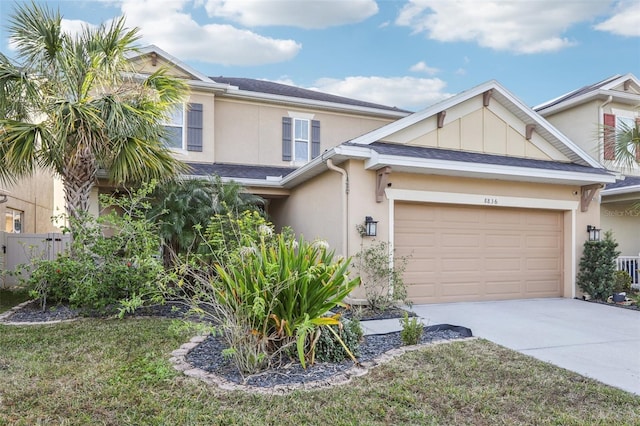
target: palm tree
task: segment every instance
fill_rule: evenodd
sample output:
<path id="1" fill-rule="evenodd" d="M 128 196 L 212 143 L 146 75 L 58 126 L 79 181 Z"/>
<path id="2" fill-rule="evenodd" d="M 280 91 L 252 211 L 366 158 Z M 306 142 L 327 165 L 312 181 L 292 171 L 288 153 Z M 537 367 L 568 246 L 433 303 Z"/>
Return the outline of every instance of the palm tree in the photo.
<path id="1" fill-rule="evenodd" d="M 621 121 L 615 129 L 605 129 L 605 138 L 615 134 L 615 164 L 623 169 L 632 169 L 640 166 L 640 120 L 636 119 L 630 123 L 626 121 Z"/>
<path id="2" fill-rule="evenodd" d="M 0 180 L 10 183 L 32 175 L 38 167 L 59 175 L 63 182 L 67 213 L 70 218 L 77 218 L 89 208 L 89 195 L 97 180 L 98 172 L 104 172 L 112 183 L 120 185 L 172 176 L 185 169 L 184 164 L 175 159 L 162 142 L 164 131 L 162 124 L 173 107 L 186 99 L 187 85 L 161 70 L 145 78 L 135 74 L 127 58 L 136 52 L 135 44 L 139 38 L 138 29 L 126 29 L 124 17 L 92 29 L 87 26 L 76 36 L 62 32 L 60 13 L 33 4 L 18 7 L 15 14 L 9 21 L 9 36 L 16 48 L 15 62 L 0 53 Z"/>
<path id="3" fill-rule="evenodd" d="M 229 213 L 236 215 L 245 210 L 257 210 L 265 203 L 261 197 L 246 192 L 243 186 L 235 181 L 223 182 L 219 175 L 211 178 L 195 179 L 177 179 L 165 182 L 156 187 L 151 196 L 151 208 L 148 212 L 148 218 L 158 223 L 160 236 L 163 243 L 163 259 L 166 266 L 170 266 L 176 254 L 197 250 L 202 241 L 203 233 L 207 228 L 213 216 L 217 214 L 225 215 Z"/>

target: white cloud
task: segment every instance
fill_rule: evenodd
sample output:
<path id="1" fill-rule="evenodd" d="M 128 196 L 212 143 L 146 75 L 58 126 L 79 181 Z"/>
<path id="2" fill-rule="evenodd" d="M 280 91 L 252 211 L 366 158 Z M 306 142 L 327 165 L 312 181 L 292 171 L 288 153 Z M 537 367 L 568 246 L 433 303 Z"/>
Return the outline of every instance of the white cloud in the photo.
<path id="1" fill-rule="evenodd" d="M 280 0 L 276 1 L 254 0 L 206 0 L 205 7 L 210 17 L 221 17 L 248 27 L 265 26 L 290 26 L 308 29 L 316 29 L 360 22 L 378 13 L 378 7 L 375 0 Z"/>
<path id="2" fill-rule="evenodd" d="M 425 73 L 429 75 L 433 75 L 441 71 L 437 68 L 428 66 L 424 61 L 420 61 L 409 68 L 410 71 L 415 72 Z"/>
<path id="3" fill-rule="evenodd" d="M 481 46 L 496 50 L 527 54 L 556 51 L 575 44 L 573 40 L 563 37 L 563 33 L 574 24 L 593 19 L 607 9 L 608 3 L 585 0 L 564 2 L 554 0 L 521 1 L 505 0 L 484 1 L 470 0 L 446 1 L 436 0 L 410 0 L 402 9 L 396 20 L 397 25 L 411 27 L 415 33 L 425 33 L 431 39 L 446 42 L 457 42 L 461 41 L 474 42 Z"/>
<path id="4" fill-rule="evenodd" d="M 623 36 L 636 37 L 640 36 L 640 2 L 636 1 L 621 1 L 616 4 L 613 16 L 606 20 L 596 25 L 595 29 L 602 31 L 610 32 L 614 34 Z"/>
<path id="5" fill-rule="evenodd" d="M 140 28 L 144 43 L 156 45 L 184 61 L 193 60 L 228 65 L 258 65 L 288 61 L 297 55 L 302 46 L 292 39 L 275 39 L 229 25 L 215 24 L 200 24 L 184 9 L 195 4 L 189 0 L 123 0 L 119 3 L 122 12 L 126 17 L 128 26 Z"/>
<path id="6" fill-rule="evenodd" d="M 332 94 L 390 106 L 396 106 L 400 108 L 413 110 L 421 109 L 453 95 L 445 91 L 446 84 L 443 80 L 436 78 L 431 79 L 407 77 L 354 76 L 341 79 L 326 78 L 316 81 L 313 89 Z"/>
<path id="7" fill-rule="evenodd" d="M 63 18 L 61 22 L 61 27 L 62 31 L 74 35 L 79 34 L 86 28 L 97 28 L 97 26 L 81 20 L 71 20 Z"/>

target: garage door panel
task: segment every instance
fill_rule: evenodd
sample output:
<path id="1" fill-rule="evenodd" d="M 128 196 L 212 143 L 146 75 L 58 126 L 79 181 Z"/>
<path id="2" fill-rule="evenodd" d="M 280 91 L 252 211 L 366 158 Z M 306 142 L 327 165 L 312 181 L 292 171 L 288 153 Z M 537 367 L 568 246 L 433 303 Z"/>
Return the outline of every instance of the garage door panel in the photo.
<path id="1" fill-rule="evenodd" d="M 479 249 L 481 246 L 481 236 L 477 234 L 466 234 L 459 232 L 449 232 L 445 230 L 441 232 L 440 237 L 441 241 L 440 246 L 448 248 L 470 248 Z"/>
<path id="2" fill-rule="evenodd" d="M 498 257 L 486 257 L 484 265 L 485 265 L 485 270 L 489 272 L 504 272 L 513 273 L 522 271 L 522 259 L 518 257 L 504 256 Z"/>
<path id="3" fill-rule="evenodd" d="M 440 264 L 442 273 L 452 272 L 455 273 L 461 273 L 467 271 L 471 272 L 478 271 L 481 267 L 480 260 L 477 258 L 462 258 L 458 257 L 448 258 L 442 257 Z"/>
<path id="4" fill-rule="evenodd" d="M 563 251 L 563 212 L 523 209 L 407 203 L 397 202 L 396 207 L 395 241 L 396 253 L 411 254 L 404 278 L 410 299 L 417 303 L 431 303 L 480 300 L 496 300 L 533 297 L 557 297 L 562 295 Z"/>

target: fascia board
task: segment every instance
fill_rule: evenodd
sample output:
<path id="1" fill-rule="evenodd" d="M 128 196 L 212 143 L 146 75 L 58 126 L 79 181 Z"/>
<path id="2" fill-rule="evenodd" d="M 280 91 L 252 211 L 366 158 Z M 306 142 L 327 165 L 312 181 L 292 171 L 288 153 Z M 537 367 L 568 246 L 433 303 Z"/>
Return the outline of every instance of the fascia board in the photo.
<path id="1" fill-rule="evenodd" d="M 258 179 L 241 178 L 227 177 L 221 177 L 222 182 L 226 182 L 233 181 L 241 184 L 244 186 L 261 187 L 278 188 L 282 188 L 282 178 L 274 178 L 274 180 Z M 204 177 L 200 175 L 182 175 L 181 177 L 185 179 L 201 179 Z"/>
<path id="2" fill-rule="evenodd" d="M 615 176 L 610 174 L 594 174 L 542 169 L 536 169 L 521 167 L 494 165 L 495 164 L 474 163 L 406 157 L 400 157 L 384 155 L 378 155 L 365 162 L 365 169 L 376 170 L 386 166 L 407 168 L 418 170 L 443 172 L 443 174 L 456 174 L 465 173 L 471 175 L 506 180 L 558 181 L 558 183 L 579 182 L 587 184 L 594 183 L 615 183 Z"/>
<path id="3" fill-rule="evenodd" d="M 359 113 L 384 117 L 396 118 L 405 117 L 411 113 L 374 108 L 349 105 L 331 102 L 320 101 L 294 97 L 283 96 L 250 91 L 240 90 L 234 86 L 230 86 L 224 96 L 230 98 L 234 98 L 246 100 L 256 100 L 273 102 L 277 103 L 294 104 L 345 112 L 354 113 Z"/>
<path id="4" fill-rule="evenodd" d="M 129 57 L 129 59 L 133 59 L 142 55 L 151 53 L 152 52 L 156 52 L 160 56 L 171 63 L 175 66 L 187 72 L 200 80 L 204 82 L 214 82 L 209 77 L 193 68 L 167 52 L 158 47 L 154 45 L 148 45 L 138 49 L 139 54 L 134 54 Z"/>
<path id="5" fill-rule="evenodd" d="M 598 89 L 567 100 L 547 108 L 544 107 L 544 104 L 532 108 L 537 111 L 542 110 L 537 113 L 544 117 L 573 107 L 590 101 L 600 99 L 605 100 L 610 96 L 612 96 L 614 101 L 631 105 L 636 105 L 640 104 L 640 95 L 628 93 L 618 91 Z"/>
<path id="6" fill-rule="evenodd" d="M 615 188 L 607 190 L 606 188 L 599 193 L 603 196 L 609 196 L 626 194 L 630 193 L 639 192 L 640 194 L 640 185 L 633 185 L 635 186 L 631 186 L 619 188 Z"/>

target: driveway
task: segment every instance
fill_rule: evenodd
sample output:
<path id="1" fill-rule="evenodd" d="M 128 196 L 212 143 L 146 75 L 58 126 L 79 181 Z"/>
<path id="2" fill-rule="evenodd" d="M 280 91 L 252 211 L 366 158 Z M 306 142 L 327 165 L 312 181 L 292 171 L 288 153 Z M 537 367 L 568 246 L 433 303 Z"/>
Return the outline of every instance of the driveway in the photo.
<path id="1" fill-rule="evenodd" d="M 414 305 L 412 310 L 422 318 L 425 325 L 448 324 L 464 326 L 470 328 L 475 336 L 480 337 L 525 354 L 636 394 L 640 395 L 640 312 L 576 300 L 555 298 L 551 299 L 534 299 L 507 301 Z M 393 323 L 389 321 L 388 326 L 393 327 Z"/>

